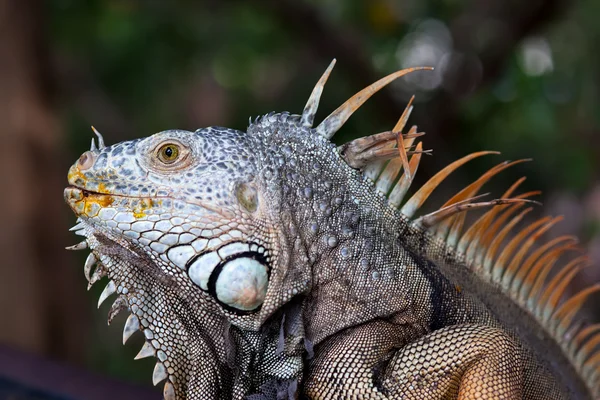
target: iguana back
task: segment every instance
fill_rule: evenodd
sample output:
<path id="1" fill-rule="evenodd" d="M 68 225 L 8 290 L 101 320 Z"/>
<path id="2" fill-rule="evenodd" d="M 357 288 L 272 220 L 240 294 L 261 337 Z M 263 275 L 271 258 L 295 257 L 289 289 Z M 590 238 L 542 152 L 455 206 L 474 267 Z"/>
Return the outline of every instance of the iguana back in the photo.
<path id="1" fill-rule="evenodd" d="M 124 342 L 137 330 L 143 331 L 147 341 L 139 356 L 157 356 L 154 384 L 166 379 L 165 398 L 241 398 L 266 399 L 305 396 L 316 399 L 359 398 L 363 399 L 590 398 L 599 397 L 600 355 L 595 348 L 600 339 L 600 326 L 574 319 L 584 300 L 600 287 L 594 285 L 562 301 L 567 284 L 588 261 L 584 256 L 576 257 L 551 278 L 552 267 L 565 253 L 576 250 L 574 238 L 562 237 L 540 244 L 538 239 L 559 219 L 543 218 L 518 231 L 512 230 L 530 210 L 532 192 L 517 194 L 522 178 L 496 200 L 484 201 L 478 194 L 487 180 L 521 161 L 500 163 L 447 201 L 437 212 L 415 217 L 428 196 L 452 171 L 473 159 L 493 152 L 473 153 L 444 168 L 411 196 L 407 196 L 423 152 L 416 127 L 402 133 L 412 107 L 408 106 L 393 130 L 353 141 L 337 148 L 329 139 L 370 96 L 391 81 L 415 69 L 399 71 L 362 90 L 313 129 L 313 122 L 323 87 L 333 67 L 332 63 L 315 87 L 301 116 L 273 112 L 250 123 L 246 133 L 216 126 L 195 131 L 167 131 L 142 139 L 105 147 L 102 138 L 71 167 L 65 198 L 80 220 L 75 230 L 87 239 L 71 248 L 92 250 L 84 268 L 91 285 L 106 275 L 110 280 L 98 304 L 117 291 L 109 319 L 125 308 L 131 312 L 124 330 Z M 465 212 L 477 208 L 488 209 L 476 222 L 466 226 Z"/>

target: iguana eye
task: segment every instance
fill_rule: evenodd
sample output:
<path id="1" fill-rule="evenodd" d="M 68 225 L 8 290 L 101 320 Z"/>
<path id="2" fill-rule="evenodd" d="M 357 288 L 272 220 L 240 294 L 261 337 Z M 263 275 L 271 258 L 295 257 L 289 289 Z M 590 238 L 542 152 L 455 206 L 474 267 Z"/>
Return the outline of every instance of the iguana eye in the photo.
<path id="1" fill-rule="evenodd" d="M 172 164 L 177 160 L 179 156 L 180 150 L 178 145 L 173 143 L 169 143 L 161 146 L 158 150 L 157 155 L 160 161 L 166 164 Z"/>

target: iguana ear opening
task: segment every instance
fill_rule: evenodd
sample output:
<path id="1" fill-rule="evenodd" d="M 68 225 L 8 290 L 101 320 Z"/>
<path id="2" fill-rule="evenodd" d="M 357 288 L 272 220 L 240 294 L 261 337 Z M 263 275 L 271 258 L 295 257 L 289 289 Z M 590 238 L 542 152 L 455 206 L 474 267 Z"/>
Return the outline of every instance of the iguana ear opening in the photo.
<path id="1" fill-rule="evenodd" d="M 258 194 L 256 188 L 252 184 L 245 182 L 240 183 L 236 184 L 235 191 L 235 195 L 238 201 L 243 208 L 247 211 L 251 213 L 255 212 L 257 210 L 259 201 L 258 198 Z"/>

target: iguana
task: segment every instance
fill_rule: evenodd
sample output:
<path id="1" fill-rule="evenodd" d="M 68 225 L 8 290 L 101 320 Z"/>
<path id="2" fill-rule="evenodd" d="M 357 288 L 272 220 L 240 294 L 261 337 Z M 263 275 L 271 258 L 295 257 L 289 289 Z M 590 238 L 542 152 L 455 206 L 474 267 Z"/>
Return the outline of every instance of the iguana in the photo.
<path id="1" fill-rule="evenodd" d="M 83 270 L 90 286 L 104 277 L 109 279 L 97 306 L 116 293 L 108 322 L 122 309 L 130 313 L 124 327 L 123 342 L 140 330 L 146 342 L 136 358 L 156 356 L 153 383 L 164 382 L 165 399 L 533 399 L 600 398 L 600 324 L 586 323 L 575 316 L 588 296 L 600 289 L 597 284 L 565 297 L 566 284 L 590 262 L 585 255 L 577 255 L 553 276 L 551 272 L 564 255 L 578 250 L 575 238 L 565 235 L 541 244 L 538 239 L 560 219 L 546 216 L 517 231 L 513 230 L 528 212 L 535 192 L 516 194 L 524 178 L 518 180 L 497 200 L 483 201 L 478 193 L 489 179 L 523 160 L 500 163 L 446 201 L 439 210 L 417 217 L 422 204 L 449 174 L 472 159 L 493 153 L 488 151 L 467 155 L 443 169 L 409 196 L 410 186 L 424 151 L 416 126 L 402 133 L 413 106 L 409 104 L 393 129 L 336 146 L 329 140 L 370 96 L 398 77 L 422 68 L 405 69 L 387 76 L 356 94 L 316 126 L 312 127 L 322 90 L 334 65 L 334 59 L 315 87 L 301 115 L 271 112 L 250 122 L 246 132 L 212 126 L 195 131 L 167 130 L 145 138 L 105 146 L 101 135 L 69 170 L 65 199 L 79 219 L 73 230 L 86 239 L 69 249 L 91 249 Z M 474 223 L 466 223 L 466 210 L 488 208 Z"/>

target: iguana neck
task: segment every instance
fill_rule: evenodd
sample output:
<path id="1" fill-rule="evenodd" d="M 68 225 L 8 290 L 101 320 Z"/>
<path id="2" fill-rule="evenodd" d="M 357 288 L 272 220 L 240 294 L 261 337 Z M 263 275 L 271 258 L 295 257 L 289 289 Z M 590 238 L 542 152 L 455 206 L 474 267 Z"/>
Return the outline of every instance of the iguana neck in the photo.
<path id="1" fill-rule="evenodd" d="M 415 259 L 402 245 L 397 237 L 403 222 L 385 202 L 384 198 L 373 193 L 360 172 L 345 165 L 334 147 L 328 146 L 325 154 L 322 147 L 304 141 L 300 135 L 297 142 L 280 142 L 271 136 L 271 141 L 280 151 L 266 151 L 264 157 L 268 178 L 279 180 L 280 184 L 265 184 L 274 190 L 273 198 L 279 198 L 281 233 L 294 248 L 302 247 L 298 254 L 305 254 L 312 278 L 305 310 L 306 336 L 316 344 L 326 337 L 345 328 L 379 318 L 383 318 L 415 327 L 415 334 L 428 330 L 436 306 L 427 300 L 436 289 L 432 287 L 431 278 L 427 276 L 427 266 L 423 261 Z M 299 264 L 306 262 L 299 257 L 291 262 Z"/>

